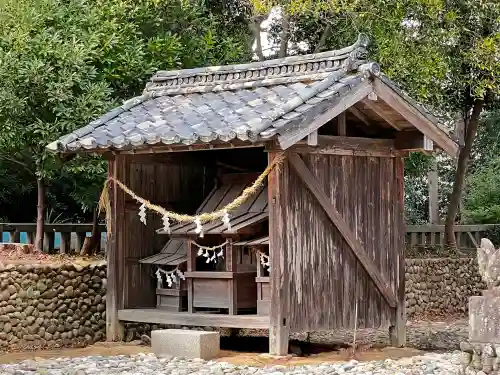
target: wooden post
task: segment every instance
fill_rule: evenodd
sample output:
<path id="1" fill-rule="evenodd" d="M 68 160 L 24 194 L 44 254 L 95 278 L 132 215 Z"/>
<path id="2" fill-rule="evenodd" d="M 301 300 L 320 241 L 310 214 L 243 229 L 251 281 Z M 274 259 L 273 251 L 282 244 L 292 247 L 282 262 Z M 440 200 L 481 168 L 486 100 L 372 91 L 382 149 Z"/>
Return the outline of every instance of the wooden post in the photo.
<path id="1" fill-rule="evenodd" d="M 232 240 L 228 239 L 225 251 L 226 261 L 226 271 L 233 273 L 233 278 L 229 280 L 229 286 L 228 290 L 229 296 L 229 315 L 237 315 L 237 280 L 234 278 L 238 275 L 235 274 L 237 270 L 237 255 L 235 249 L 232 245 Z"/>
<path id="2" fill-rule="evenodd" d="M 191 241 L 188 241 L 187 244 L 188 247 L 187 252 L 187 272 L 192 272 L 196 270 L 196 255 L 193 249 Z M 195 311 L 193 304 L 193 295 L 194 291 L 193 286 L 193 280 L 191 277 L 187 277 L 186 280 L 187 287 L 188 307 L 188 313 L 194 313 Z"/>
<path id="3" fill-rule="evenodd" d="M 286 267 L 287 261 L 287 257 L 284 240 L 286 217 L 285 207 L 286 199 L 284 187 L 284 177 L 289 170 L 285 161 L 284 165 L 273 169 L 269 176 L 268 181 L 269 223 L 269 237 L 270 243 L 269 247 L 270 263 L 270 321 L 269 338 L 270 354 L 283 356 L 288 354 L 289 329 L 288 312 L 288 296 L 289 290 L 288 275 Z M 269 164 L 276 156 L 276 152 L 269 152 Z"/>
<path id="4" fill-rule="evenodd" d="M 395 168 L 396 182 L 398 186 L 398 195 L 397 204 L 395 208 L 395 212 L 400 223 L 394 239 L 399 250 L 399 260 L 397 266 L 398 272 L 397 295 L 397 305 L 393 315 L 389 329 L 389 333 L 391 345 L 395 347 L 401 347 L 405 346 L 406 340 L 406 321 L 405 288 L 405 267 L 404 244 L 405 225 L 404 222 L 404 160 L 398 157 L 395 161 Z"/>
<path id="5" fill-rule="evenodd" d="M 35 237 L 35 233 L 33 232 L 26 232 L 27 238 L 27 244 L 34 244 Z"/>
<path id="6" fill-rule="evenodd" d="M 340 136 L 346 136 L 347 132 L 346 125 L 346 112 L 342 112 L 337 116 L 338 134 Z"/>
<path id="7" fill-rule="evenodd" d="M 76 254 L 80 254 L 83 244 L 85 240 L 86 234 L 85 232 L 76 232 L 76 239 L 75 250 Z"/>
<path id="8" fill-rule="evenodd" d="M 429 200 L 429 220 L 430 224 L 439 224 L 439 218 L 438 195 L 438 181 L 437 162 L 435 158 L 433 158 L 430 171 L 428 173 L 428 178 Z"/>
<path id="9" fill-rule="evenodd" d="M 46 232 L 44 233 L 43 242 L 43 248 L 44 252 L 49 253 L 50 253 L 54 250 L 55 242 L 55 236 L 54 232 Z"/>
<path id="10" fill-rule="evenodd" d="M 60 254 L 69 254 L 71 251 L 71 233 L 66 232 L 62 232 L 60 233 L 61 237 L 60 250 Z"/>
<path id="11" fill-rule="evenodd" d="M 17 230 L 13 231 L 10 231 L 9 234 L 9 242 L 14 243 L 19 243 L 20 241 L 20 232 Z"/>
<path id="12" fill-rule="evenodd" d="M 120 297 L 120 293 L 123 289 L 121 282 L 123 251 L 122 243 L 124 216 L 125 202 L 124 192 L 119 188 L 117 184 L 111 183 L 108 186 L 110 192 L 112 215 L 111 234 L 108 233 L 107 250 L 107 276 L 106 311 L 106 335 L 107 341 L 122 341 L 124 332 L 123 326 L 118 319 L 118 310 L 123 307 Z M 119 180 L 123 178 L 125 170 L 125 161 L 123 156 L 115 155 L 114 159 L 108 163 L 108 174 L 114 178 Z"/>

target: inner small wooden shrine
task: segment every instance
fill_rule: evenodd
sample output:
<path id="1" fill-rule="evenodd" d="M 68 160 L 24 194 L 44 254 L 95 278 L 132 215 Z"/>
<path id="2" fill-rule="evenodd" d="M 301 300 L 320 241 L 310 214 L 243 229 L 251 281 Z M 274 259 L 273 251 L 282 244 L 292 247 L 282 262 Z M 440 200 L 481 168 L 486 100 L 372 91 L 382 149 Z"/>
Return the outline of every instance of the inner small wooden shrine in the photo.
<path id="1" fill-rule="evenodd" d="M 109 176 L 104 193 L 108 217 L 108 290 L 106 300 L 107 339 L 122 340 L 124 322 L 240 328 L 268 329 L 271 354 L 287 354 L 289 333 L 354 328 L 387 327 L 394 346 L 405 344 L 404 245 L 404 158 L 411 152 L 429 153 L 439 148 L 456 157 L 459 142 L 437 118 L 409 97 L 381 72 L 378 64 L 366 60 L 367 40 L 362 37 L 353 45 L 339 50 L 246 64 L 156 72 L 140 97 L 133 98 L 82 128 L 48 145 L 56 153 L 99 153 L 109 161 Z"/>

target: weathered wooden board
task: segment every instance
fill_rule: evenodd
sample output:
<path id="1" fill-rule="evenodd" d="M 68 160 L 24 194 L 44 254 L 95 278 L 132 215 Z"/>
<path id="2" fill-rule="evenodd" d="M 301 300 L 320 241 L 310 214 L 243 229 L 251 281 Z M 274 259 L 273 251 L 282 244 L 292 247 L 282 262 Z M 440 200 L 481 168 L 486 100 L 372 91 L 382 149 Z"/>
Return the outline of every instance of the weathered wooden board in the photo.
<path id="1" fill-rule="evenodd" d="M 121 180 L 139 195 L 153 202 L 163 202 L 162 205 L 183 212 L 192 212 L 200 205 L 204 198 L 204 165 L 191 162 L 182 165 L 178 159 L 170 161 L 156 159 L 154 155 L 137 157 L 127 155 L 125 160 L 126 166 L 125 176 Z M 123 258 L 121 266 L 122 274 L 120 284 L 120 308 L 153 307 L 156 303 L 155 289 L 157 280 L 154 275 L 155 266 L 139 263 L 139 260 L 158 253 L 166 241 L 167 237 L 157 234 L 156 230 L 162 226 L 161 216 L 148 211 L 146 226 L 140 222 L 137 209 L 130 205 L 126 205 L 123 222 L 119 236 L 121 240 L 118 250 Z"/>
<path id="2" fill-rule="evenodd" d="M 394 309 L 389 306 L 353 253 L 349 245 L 327 216 L 317 200 L 289 165 L 283 165 L 279 191 L 284 193 L 278 198 L 283 199 L 280 206 L 286 208 L 279 214 L 282 227 L 284 258 L 286 262 L 280 262 L 288 275 L 286 283 L 281 285 L 288 297 L 288 323 L 292 332 L 354 327 L 356 304 L 358 304 L 357 327 L 388 327 L 394 319 Z M 309 154 L 302 157 L 307 167 L 317 179 L 333 205 L 362 244 L 368 256 L 380 272 L 394 294 L 402 287 L 398 279 L 403 235 L 398 232 L 402 230 L 403 213 L 398 207 L 397 199 L 402 192 L 396 176 L 399 159 L 391 158 L 314 155 Z"/>
<path id="3" fill-rule="evenodd" d="M 175 312 L 163 311 L 160 309 L 125 309 L 118 311 L 118 316 L 120 320 L 134 322 L 180 325 L 195 326 L 205 326 L 235 328 L 244 328 L 269 329 L 269 316 L 247 315 L 230 315 L 214 314 Z"/>

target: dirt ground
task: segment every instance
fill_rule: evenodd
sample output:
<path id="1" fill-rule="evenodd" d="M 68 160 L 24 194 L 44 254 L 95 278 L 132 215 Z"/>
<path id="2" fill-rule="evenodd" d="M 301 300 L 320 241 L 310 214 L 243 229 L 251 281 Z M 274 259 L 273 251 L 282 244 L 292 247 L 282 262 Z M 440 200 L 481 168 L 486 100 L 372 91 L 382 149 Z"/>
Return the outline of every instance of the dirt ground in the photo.
<path id="1" fill-rule="evenodd" d="M 222 351 L 220 356 L 216 361 L 230 363 L 236 365 L 241 364 L 259 367 L 278 365 L 283 365 L 287 366 L 342 362 L 354 359 L 361 361 L 365 361 L 382 360 L 388 358 L 394 359 L 419 355 L 421 351 L 410 348 L 385 348 L 381 349 L 370 349 L 366 351 L 358 353 L 353 357 L 346 351 L 337 351 L 318 354 L 307 357 L 294 357 L 276 358 L 265 354 L 247 353 L 242 352 Z M 0 364 L 12 363 L 27 360 L 37 360 L 66 357 L 99 356 L 133 355 L 140 353 L 147 353 L 151 352 L 150 347 L 130 344 L 110 343 L 101 343 L 85 348 L 72 348 L 53 350 L 40 351 L 7 353 L 0 355 Z"/>
<path id="2" fill-rule="evenodd" d="M 352 338 L 352 331 L 319 332 L 311 334 L 311 342 L 314 346 L 309 356 L 276 358 L 263 353 L 267 352 L 267 337 L 241 337 L 234 341 L 221 340 L 221 346 L 225 349 L 229 348 L 233 350 L 221 350 L 220 362 L 226 362 L 236 365 L 251 365 L 257 367 L 277 365 L 287 366 L 341 362 L 348 361 L 352 359 L 359 361 L 383 360 L 388 358 L 395 359 L 422 354 L 429 350 L 449 351 L 458 349 L 460 341 L 467 340 L 468 334 L 468 323 L 467 319 L 456 317 L 438 321 L 415 321 L 407 323 L 407 348 L 394 348 L 388 347 L 388 337 L 387 330 L 367 329 L 358 330 L 358 342 L 361 347 L 353 356 L 351 349 L 347 349 Z M 15 352 L 0 354 L 0 364 L 16 362 L 26 360 L 33 360 L 66 357 L 130 355 L 150 352 L 150 347 L 142 345 L 138 341 L 129 343 L 99 343 L 86 348 L 68 348 L 53 350 Z"/>

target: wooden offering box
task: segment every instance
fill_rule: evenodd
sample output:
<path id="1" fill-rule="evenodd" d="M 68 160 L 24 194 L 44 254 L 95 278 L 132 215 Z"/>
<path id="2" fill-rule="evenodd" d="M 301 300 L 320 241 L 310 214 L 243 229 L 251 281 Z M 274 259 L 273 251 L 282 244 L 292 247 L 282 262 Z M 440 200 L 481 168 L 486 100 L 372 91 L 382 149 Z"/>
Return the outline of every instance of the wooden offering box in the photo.
<path id="1" fill-rule="evenodd" d="M 154 266 L 160 266 L 167 271 L 176 269 L 177 268 L 183 272 L 186 268 L 187 244 L 185 240 L 179 239 L 170 239 L 163 248 L 160 253 L 154 255 L 140 260 L 140 264 L 150 264 Z M 168 288 L 164 287 L 166 282 L 159 283 L 156 289 L 157 303 L 157 307 L 169 311 L 181 312 L 187 310 L 187 285 L 186 281 L 181 279 L 176 275 L 177 282 L 172 284 L 172 287 Z"/>
<path id="2" fill-rule="evenodd" d="M 197 271 L 196 262 L 196 249 L 192 249 L 188 250 L 190 256 L 188 259 L 188 270 L 185 274 L 188 281 L 188 287 L 192 292 L 192 298 L 187 310 L 193 312 L 197 309 L 221 309 L 226 310 L 231 315 L 235 315 L 244 310 L 255 310 L 257 306 L 257 293 L 255 281 L 256 272 L 255 265 L 245 262 L 251 258 L 242 256 L 243 250 L 232 246 L 232 242 L 230 240 L 225 247 L 225 259 L 219 261 L 224 262 L 223 267 L 224 271 Z"/>

